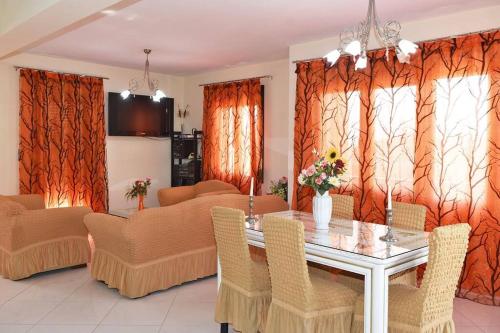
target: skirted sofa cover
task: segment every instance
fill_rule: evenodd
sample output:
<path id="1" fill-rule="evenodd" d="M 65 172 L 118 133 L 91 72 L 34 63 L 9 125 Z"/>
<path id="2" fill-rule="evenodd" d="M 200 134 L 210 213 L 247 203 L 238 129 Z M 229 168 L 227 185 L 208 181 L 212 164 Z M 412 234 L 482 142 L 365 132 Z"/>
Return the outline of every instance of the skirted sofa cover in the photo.
<path id="1" fill-rule="evenodd" d="M 80 207 L 45 209 L 43 198 L 38 195 L 20 195 L 18 196 L 0 196 L 0 274 L 5 278 L 16 280 L 28 277 L 36 273 L 60 268 L 86 264 L 90 258 L 90 251 L 88 239 L 88 232 L 83 223 L 83 217 L 93 211 L 88 208 Z"/>
<path id="2" fill-rule="evenodd" d="M 248 210 L 248 196 L 235 194 L 220 195 L 200 197 L 167 207 L 152 208 L 137 212 L 127 219 L 104 214 L 90 214 L 85 217 L 85 222 L 94 241 L 95 249 L 91 266 L 91 274 L 95 279 L 103 281 L 111 288 L 117 288 L 122 295 L 132 298 L 136 298 L 189 281 L 216 274 L 217 268 L 217 260 L 215 240 L 211 215 L 211 207 L 218 206 Z M 287 210 L 289 206 L 279 197 L 268 195 L 255 197 L 254 213 L 264 213 Z"/>
<path id="3" fill-rule="evenodd" d="M 157 194 L 160 206 L 168 206 L 199 197 L 211 195 L 232 194 L 240 194 L 240 192 L 234 185 L 217 180 L 206 180 L 190 186 L 183 186 L 160 189 Z"/>

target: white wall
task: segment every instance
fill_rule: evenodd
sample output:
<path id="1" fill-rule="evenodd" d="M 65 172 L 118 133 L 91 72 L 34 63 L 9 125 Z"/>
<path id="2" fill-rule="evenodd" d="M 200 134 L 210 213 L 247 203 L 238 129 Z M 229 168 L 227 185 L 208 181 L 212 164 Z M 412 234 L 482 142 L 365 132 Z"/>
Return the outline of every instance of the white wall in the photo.
<path id="1" fill-rule="evenodd" d="M 500 21 L 500 6 L 494 6 L 456 13 L 450 15 L 430 18 L 429 19 L 406 22 L 402 22 L 401 36 L 414 42 L 440 38 L 498 28 Z M 288 129 L 289 136 L 288 143 L 288 161 L 289 179 L 293 179 L 293 164 L 294 160 L 293 139 L 293 134 L 296 86 L 296 65 L 294 61 L 307 59 L 311 59 L 323 57 L 326 53 L 339 46 L 339 39 L 337 35 L 326 39 L 291 45 L 289 49 L 289 80 L 288 84 L 289 98 Z M 368 46 L 371 49 L 380 48 L 380 44 L 372 38 Z M 289 186 L 289 198 L 291 199 L 292 186 Z"/>
<path id="2" fill-rule="evenodd" d="M 142 78 L 143 71 L 120 68 L 64 59 L 25 54 L 21 54 L 1 61 L 0 62 L 0 194 L 13 194 L 18 193 L 18 163 L 17 159 L 18 141 L 18 121 L 19 103 L 18 99 L 19 73 L 13 69 L 13 65 L 18 65 L 59 71 L 63 71 L 109 77 L 109 80 L 104 80 L 104 87 L 106 99 L 108 91 L 118 92 L 127 87 L 129 79 L 133 77 Z M 146 206 L 158 206 L 156 195 L 157 188 L 170 186 L 170 152 L 171 146 L 170 139 L 154 139 L 130 137 L 111 137 L 107 136 L 107 155 L 110 201 L 110 209 L 132 207 L 136 205 L 135 201 L 127 202 L 123 195 L 129 185 L 137 178 L 152 177 L 153 182 L 150 194 L 146 200 Z M 173 97 L 176 103 L 184 104 L 184 81 L 182 77 L 169 76 L 161 74 L 151 74 L 160 81 L 160 87 L 169 97 Z"/>
<path id="3" fill-rule="evenodd" d="M 258 76 L 271 75 L 273 79 L 262 79 L 261 83 L 265 86 L 264 91 L 264 185 L 263 192 L 268 190 L 270 180 L 275 180 L 288 174 L 287 161 L 288 130 L 286 125 L 288 113 L 288 58 L 283 60 L 235 67 L 222 70 L 185 77 L 185 103 L 190 105 L 191 114 L 184 127 L 190 130 L 193 126 L 201 130 L 202 124 L 203 100 L 203 87 L 199 87 L 199 84 L 206 83 L 248 78 Z"/>

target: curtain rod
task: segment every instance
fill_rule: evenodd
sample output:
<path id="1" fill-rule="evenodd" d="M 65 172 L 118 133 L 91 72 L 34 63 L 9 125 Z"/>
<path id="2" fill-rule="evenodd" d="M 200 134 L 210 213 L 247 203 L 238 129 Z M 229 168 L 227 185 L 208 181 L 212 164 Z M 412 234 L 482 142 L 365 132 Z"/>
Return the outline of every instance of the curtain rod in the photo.
<path id="1" fill-rule="evenodd" d="M 52 73 L 68 75 L 76 75 L 82 77 L 92 77 L 99 78 L 105 80 L 109 80 L 109 78 L 107 77 L 102 77 L 93 75 L 77 73 L 73 73 L 58 71 L 49 70 L 36 68 L 21 66 L 14 66 L 14 67 L 16 71 L 20 69 L 28 69 L 42 71 L 52 72 Z"/>
<path id="2" fill-rule="evenodd" d="M 220 84 L 230 83 L 237 82 L 254 79 L 262 79 L 267 78 L 272 79 L 272 76 L 270 75 L 263 75 L 265 76 L 260 76 L 248 78 L 242 79 L 233 80 L 216 82 L 200 84 L 199 87 L 206 86 Z"/>
<path id="3" fill-rule="evenodd" d="M 464 37 L 468 35 L 470 35 L 482 33 L 486 33 L 496 31 L 499 29 L 497 28 L 493 28 L 495 29 L 490 29 L 473 32 L 466 33 L 457 35 L 450 35 L 450 36 L 431 39 L 423 40 L 415 42 L 416 43 L 424 43 L 434 41 L 450 39 Z M 298 63 L 304 63 L 321 60 L 325 58 L 323 57 L 317 57 L 315 58 L 311 58 L 299 60 L 295 60 L 291 63 L 297 64 Z M 384 49 L 383 47 L 379 48 L 366 50 L 369 51 L 376 51 Z M 345 57 L 350 55 L 344 55 L 341 57 Z"/>

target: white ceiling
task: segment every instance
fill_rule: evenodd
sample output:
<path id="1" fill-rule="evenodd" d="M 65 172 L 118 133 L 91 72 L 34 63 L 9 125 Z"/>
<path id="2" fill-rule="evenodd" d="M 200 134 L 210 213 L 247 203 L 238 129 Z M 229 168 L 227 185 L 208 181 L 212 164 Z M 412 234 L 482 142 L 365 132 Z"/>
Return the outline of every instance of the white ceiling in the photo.
<path id="1" fill-rule="evenodd" d="M 346 27 L 355 24 L 365 16 L 368 0 L 142 0 L 116 12 L 107 15 L 34 48 L 29 52 L 132 68 L 143 68 L 144 62 L 143 48 L 152 48 L 151 63 L 152 71 L 170 74 L 191 74 L 231 66 L 287 58 L 289 45 L 324 38 L 335 35 Z M 405 21 L 440 15 L 475 8 L 498 4 L 498 0 L 377 0 L 377 8 L 382 21 L 389 18 Z"/>

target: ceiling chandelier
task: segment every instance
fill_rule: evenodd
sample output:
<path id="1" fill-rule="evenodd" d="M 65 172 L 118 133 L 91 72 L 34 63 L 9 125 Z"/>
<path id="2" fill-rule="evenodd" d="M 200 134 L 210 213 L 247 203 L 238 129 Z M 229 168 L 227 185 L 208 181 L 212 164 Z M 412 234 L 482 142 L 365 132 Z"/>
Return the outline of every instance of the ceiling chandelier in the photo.
<path id="1" fill-rule="evenodd" d="M 148 89 L 150 97 L 156 102 L 160 102 L 161 98 L 167 97 L 166 95 L 162 90 L 158 89 L 158 80 L 150 78 L 149 65 L 149 54 L 151 53 L 151 49 L 144 49 L 144 53 L 146 54 L 146 59 L 143 79 L 142 80 L 134 78 L 129 81 L 129 88 L 121 92 L 121 97 L 126 100 L 130 94 L 134 94 L 141 89 L 146 88 Z"/>
<path id="2" fill-rule="evenodd" d="M 378 40 L 386 48 L 386 59 L 388 58 L 389 48 L 395 47 L 397 57 L 400 63 L 409 63 L 410 55 L 416 52 L 418 46 L 414 43 L 408 40 L 400 38 L 401 25 L 398 21 L 390 20 L 381 25 L 380 21 L 377 14 L 375 6 L 375 0 L 369 0 L 369 5 L 366 18 L 353 28 L 346 30 L 340 34 L 340 47 L 331 51 L 324 57 L 330 65 L 334 65 L 343 54 L 347 54 L 352 56 L 355 63 L 355 70 L 366 68 L 367 64 L 367 48 L 370 34 L 372 27 Z"/>

